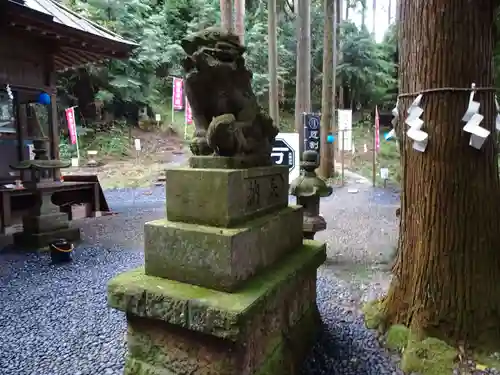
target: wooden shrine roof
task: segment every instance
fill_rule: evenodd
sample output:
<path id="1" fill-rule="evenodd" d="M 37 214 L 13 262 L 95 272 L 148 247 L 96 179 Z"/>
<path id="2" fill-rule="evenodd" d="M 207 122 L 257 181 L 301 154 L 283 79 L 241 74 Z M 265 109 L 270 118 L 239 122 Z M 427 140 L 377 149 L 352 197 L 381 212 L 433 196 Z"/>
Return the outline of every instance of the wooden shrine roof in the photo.
<path id="1" fill-rule="evenodd" d="M 89 63 L 99 62 L 108 58 L 127 58 L 137 44 L 124 38 L 85 18 L 54 0 L 7 0 L 5 16 L 1 23 L 22 33 L 31 33 L 34 38 L 43 38 L 54 43 L 55 68 L 59 70 L 67 69 Z"/>

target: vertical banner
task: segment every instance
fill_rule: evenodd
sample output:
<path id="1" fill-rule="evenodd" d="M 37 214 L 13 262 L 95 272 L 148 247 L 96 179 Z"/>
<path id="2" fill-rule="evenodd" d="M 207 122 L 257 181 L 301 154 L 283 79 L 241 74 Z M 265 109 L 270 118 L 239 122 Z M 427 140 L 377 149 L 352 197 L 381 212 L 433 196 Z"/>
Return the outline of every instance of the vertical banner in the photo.
<path id="1" fill-rule="evenodd" d="M 344 138 L 339 139 L 338 143 L 339 151 L 351 151 L 352 147 L 352 110 L 348 109 L 340 109 L 337 111 L 338 119 L 338 123 L 339 136 Z"/>
<path id="2" fill-rule="evenodd" d="M 76 127 L 75 114 L 74 107 L 73 107 L 65 109 L 65 113 L 69 132 L 70 140 L 70 141 L 73 145 L 77 143 Z"/>
<path id="3" fill-rule="evenodd" d="M 182 110 L 183 108 L 183 80 L 180 78 L 174 77 L 173 81 L 172 106 L 173 110 Z"/>
<path id="4" fill-rule="evenodd" d="M 380 119 L 377 105 L 375 108 L 375 124 L 374 129 L 375 135 L 374 133 L 375 141 L 375 148 L 376 152 L 379 152 L 380 148 Z"/>
<path id="5" fill-rule="evenodd" d="M 320 152 L 320 127 L 321 115 L 316 113 L 303 113 L 302 116 L 303 120 L 304 132 L 304 151 L 313 151 Z"/>

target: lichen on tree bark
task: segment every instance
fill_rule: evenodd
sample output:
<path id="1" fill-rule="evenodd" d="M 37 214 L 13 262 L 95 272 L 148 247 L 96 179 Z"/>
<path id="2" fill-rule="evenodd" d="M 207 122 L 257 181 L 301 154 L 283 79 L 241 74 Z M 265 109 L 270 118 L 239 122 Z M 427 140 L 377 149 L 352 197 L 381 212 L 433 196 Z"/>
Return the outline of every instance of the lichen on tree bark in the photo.
<path id="1" fill-rule="evenodd" d="M 420 334 L 434 336 L 450 343 L 464 342 L 471 347 L 500 344 L 500 223 L 498 211 L 500 207 L 499 184 L 496 146 L 494 94 L 490 92 L 478 92 L 475 99 L 481 102 L 480 113 L 485 116 L 482 125 L 493 133 L 480 151 L 469 146 L 469 135 L 462 130 L 464 124 L 461 120 L 468 103 L 468 92 L 442 92 L 425 94 L 422 102 L 425 131 L 429 133 L 429 144 L 424 154 L 413 150 L 411 142 L 404 138 L 406 111 L 414 98 L 404 98 L 399 109 L 401 114 L 398 132 L 402 138 L 401 147 L 402 181 L 400 234 L 398 255 L 394 268 L 394 278 L 384 304 L 386 324 L 404 324 Z M 400 0 L 398 9 L 400 66 L 400 93 L 416 92 L 426 89 L 444 87 L 469 87 L 473 82 L 479 87 L 494 86 L 492 55 L 494 40 L 493 34 L 496 0 Z"/>

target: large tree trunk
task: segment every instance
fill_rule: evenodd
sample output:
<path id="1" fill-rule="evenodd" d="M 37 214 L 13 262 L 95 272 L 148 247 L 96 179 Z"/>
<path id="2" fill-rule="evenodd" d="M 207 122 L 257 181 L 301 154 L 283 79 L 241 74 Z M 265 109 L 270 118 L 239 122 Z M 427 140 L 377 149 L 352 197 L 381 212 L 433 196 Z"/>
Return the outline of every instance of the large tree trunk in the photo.
<path id="1" fill-rule="evenodd" d="M 277 73 L 278 61 L 277 38 L 277 0 L 268 0 L 268 59 L 269 81 L 269 110 L 271 118 L 272 118 L 277 126 L 279 126 L 279 108 L 278 77 Z"/>
<path id="2" fill-rule="evenodd" d="M 302 113 L 311 111 L 311 48 L 310 25 L 310 0 L 298 0 L 297 19 L 297 61 L 296 92 L 295 115 L 295 130 L 299 133 L 300 139 L 300 151 L 302 154 L 303 148 L 304 134 L 302 120 Z"/>
<path id="3" fill-rule="evenodd" d="M 221 25 L 221 27 L 229 31 L 233 31 L 233 0 L 220 0 Z"/>
<path id="4" fill-rule="evenodd" d="M 385 307 L 389 324 L 404 324 L 420 334 L 427 334 L 455 343 L 463 340 L 472 347 L 480 340 L 500 340 L 500 231 L 498 212 L 500 205 L 497 151 L 494 143 L 495 113 L 493 92 L 476 93 L 476 100 L 481 102 L 480 113 L 486 117 L 481 125 L 493 133 L 480 151 L 469 146 L 469 135 L 462 130 L 464 123 L 460 121 L 467 107 L 469 93 L 452 91 L 425 93 L 422 101 L 424 128 L 429 135 L 429 144 L 424 154 L 413 150 L 411 142 L 403 136 L 401 157 L 403 166 L 399 249 L 394 271 L 394 278 L 385 301 Z M 400 67 L 400 93 L 410 93 L 425 89 L 449 87 L 468 88 L 474 82 L 479 87 L 493 87 L 492 51 L 493 46 L 494 0 L 401 0 L 398 6 Z M 413 97 L 404 99 L 399 111 L 401 117 L 399 132 L 407 128 L 403 121 Z"/>
<path id="5" fill-rule="evenodd" d="M 335 89 L 334 60 L 334 52 L 336 32 L 335 0 L 324 0 L 324 15 L 323 62 L 322 93 L 322 99 L 321 110 L 322 114 L 321 121 L 321 131 L 320 166 L 319 173 L 324 178 L 329 178 L 334 170 L 333 156 L 333 147 L 327 143 L 327 134 L 332 131 L 332 113 L 335 113 L 334 93 Z"/>

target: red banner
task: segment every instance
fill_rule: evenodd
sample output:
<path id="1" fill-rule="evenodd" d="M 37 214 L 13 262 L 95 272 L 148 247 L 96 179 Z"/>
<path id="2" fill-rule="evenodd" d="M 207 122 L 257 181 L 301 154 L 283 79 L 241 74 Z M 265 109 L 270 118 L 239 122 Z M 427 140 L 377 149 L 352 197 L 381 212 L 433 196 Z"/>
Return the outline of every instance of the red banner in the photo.
<path id="1" fill-rule="evenodd" d="M 68 126 L 69 133 L 71 144 L 76 144 L 77 140 L 76 126 L 75 115 L 74 107 L 70 107 L 72 108 L 67 108 L 65 111 L 66 118 Z"/>
<path id="2" fill-rule="evenodd" d="M 186 97 L 185 118 L 185 123 L 188 124 L 192 124 L 193 121 L 191 108 L 188 101 Z"/>
<path id="3" fill-rule="evenodd" d="M 173 109 L 176 110 L 182 110 L 183 108 L 183 80 L 180 78 L 173 77 L 173 86 L 172 101 Z"/>
<path id="4" fill-rule="evenodd" d="M 375 148 L 377 152 L 380 150 L 380 120 L 379 115 L 378 108 L 376 105 L 375 112 L 375 131 L 374 129 L 375 135 L 374 133 L 375 139 Z"/>

